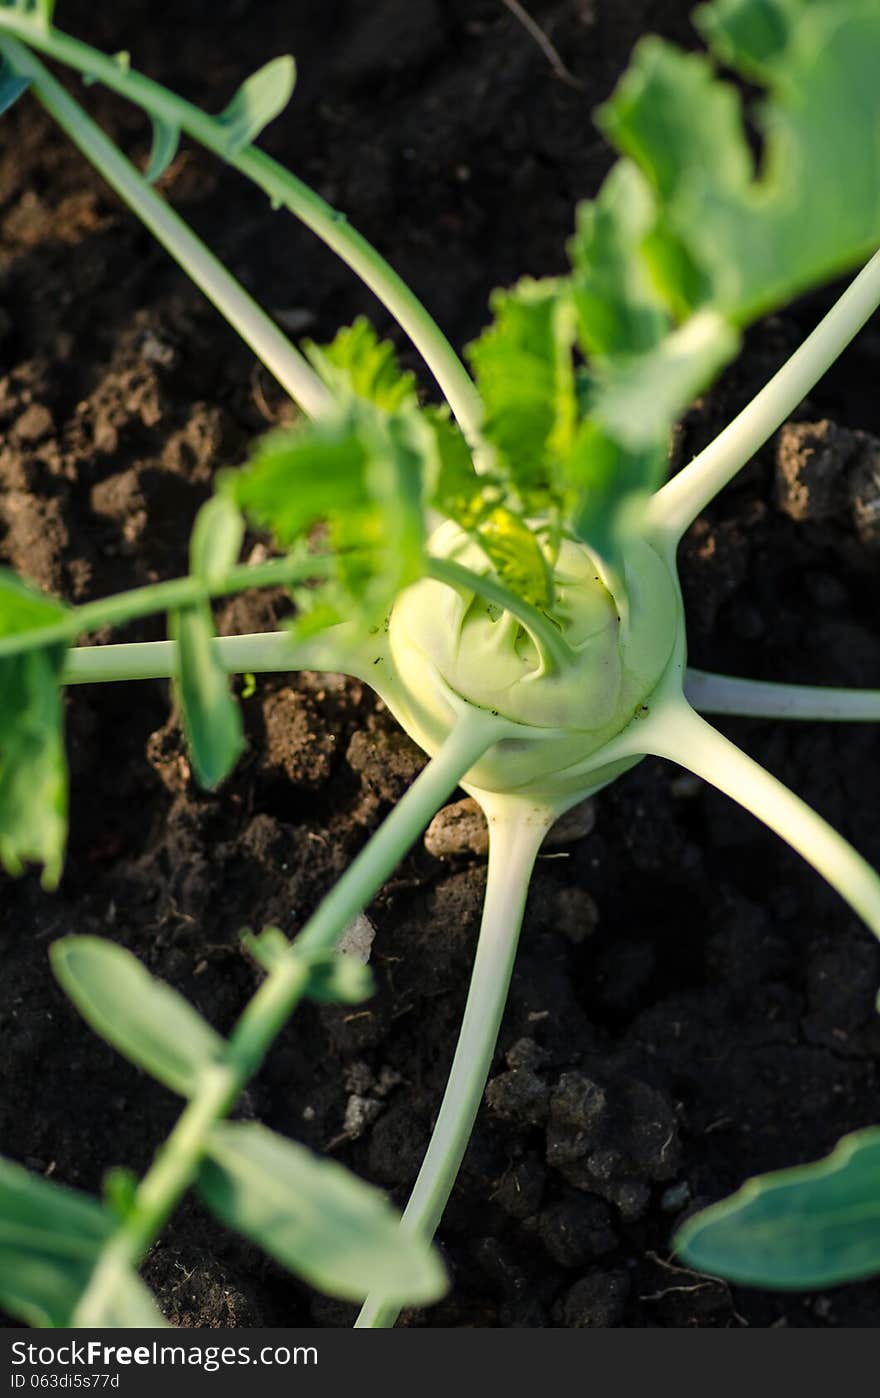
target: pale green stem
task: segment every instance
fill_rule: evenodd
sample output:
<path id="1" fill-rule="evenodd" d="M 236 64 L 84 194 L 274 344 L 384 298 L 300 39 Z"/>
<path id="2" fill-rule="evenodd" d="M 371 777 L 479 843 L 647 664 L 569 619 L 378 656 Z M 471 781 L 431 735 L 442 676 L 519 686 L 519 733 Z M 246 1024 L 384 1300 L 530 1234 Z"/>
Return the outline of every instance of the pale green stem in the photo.
<path id="1" fill-rule="evenodd" d="M 224 577 L 208 584 L 194 576 L 173 579 L 145 586 L 69 609 L 57 622 L 22 633 L 0 636 L 0 658 L 52 645 L 72 642 L 78 636 L 112 625 L 117 625 L 157 613 L 179 609 L 208 599 L 231 595 L 254 588 L 306 582 L 331 576 L 337 566 L 335 560 L 320 556 L 306 558 L 289 556 L 254 565 L 239 565 L 230 569 Z"/>
<path id="2" fill-rule="evenodd" d="M 0 638 L 0 657 L 71 640 L 89 631 L 189 605 L 210 596 L 218 597 L 257 587 L 315 579 L 333 572 L 334 560 L 318 556 L 308 559 L 279 558 L 259 565 L 240 565 L 209 587 L 194 577 L 175 579 L 126 592 L 73 609 L 56 624 L 29 632 Z M 330 628 L 305 642 L 296 642 L 285 632 L 215 639 L 215 645 L 228 672 L 235 673 L 312 669 L 342 671 L 374 684 L 373 664 L 384 651 L 384 642 L 359 635 L 351 623 Z M 70 684 L 170 677 L 176 673 L 176 645 L 169 641 L 79 647 L 68 652 L 62 681 Z M 428 559 L 427 575 L 452 587 L 478 593 L 516 616 L 547 660 L 549 668 L 562 667 L 572 659 L 572 651 L 549 619 L 493 579 L 448 560 Z"/>
<path id="3" fill-rule="evenodd" d="M 333 400 L 320 378 L 269 317 L 187 225 L 155 191 L 28 49 L 13 39 L 0 39 L 0 45 L 18 73 L 31 79 L 31 90 L 70 138 L 218 310 L 297 403 L 311 416 L 324 411 Z"/>
<path id="4" fill-rule="evenodd" d="M 0 32 L 16 33 L 27 43 L 138 104 L 153 117 L 188 134 L 260 187 L 276 207 L 283 205 L 318 235 L 368 286 L 408 335 L 434 376 L 444 396 L 473 448 L 479 447 L 482 404 L 474 384 L 451 345 L 415 295 L 373 247 L 339 213 L 271 157 L 250 144 L 240 151 L 228 150 L 228 132 L 215 119 L 149 79 L 88 46 L 53 29 L 43 28 L 25 15 L 0 10 Z"/>
<path id="5" fill-rule="evenodd" d="M 784 422 L 843 351 L 880 304 L 880 252 L 871 259 L 807 339 L 741 413 L 697 457 L 656 493 L 649 504 L 647 524 L 650 530 L 674 546 L 696 517 Z"/>
<path id="6" fill-rule="evenodd" d="M 310 641 L 298 642 L 287 632 L 273 632 L 213 638 L 213 646 L 224 668 L 231 674 L 251 674 L 313 670 L 350 674 L 366 681 L 370 679 L 370 666 L 361 653 L 366 647 L 348 624 L 332 628 Z M 177 675 L 177 644 L 173 640 L 74 648 L 67 653 L 61 680 L 65 685 L 168 678 Z"/>
<path id="7" fill-rule="evenodd" d="M 836 889 L 880 939 L 880 876 L 850 844 L 800 798 L 695 713 L 685 702 L 665 706 L 643 729 L 644 751 L 671 759 L 724 792 L 772 829 L 807 861 Z"/>
<path id="8" fill-rule="evenodd" d="M 202 1092 L 189 1103 L 138 1188 L 132 1210 L 107 1243 L 79 1305 L 76 1320 L 82 1326 L 105 1310 L 106 1303 L 129 1270 L 137 1268 L 184 1192 L 194 1182 L 211 1125 L 227 1114 L 246 1081 L 257 1071 L 271 1045 L 307 988 L 309 958 L 333 950 L 346 927 L 369 903 L 431 818 L 474 764 L 510 726 L 479 712 L 466 713 L 440 749 L 309 919 L 287 955 L 277 961 L 245 1009 L 230 1037 L 226 1060 L 205 1076 Z"/>
<path id="9" fill-rule="evenodd" d="M 827 687 L 758 681 L 721 675 L 688 668 L 684 694 L 697 712 L 747 717 L 826 721 L 863 722 L 880 720 L 880 690 Z"/>
<path id="10" fill-rule="evenodd" d="M 493 1058 L 507 996 L 534 861 L 553 816 L 525 801 L 498 797 L 489 808 L 490 852 L 484 907 L 475 960 L 463 1020 L 441 1108 L 420 1172 L 402 1218 L 402 1228 L 428 1239 L 433 1237 L 455 1182 L 474 1125 Z M 368 1296 L 356 1322 L 357 1328 L 384 1328 L 393 1326 L 401 1308 L 378 1294 Z"/>

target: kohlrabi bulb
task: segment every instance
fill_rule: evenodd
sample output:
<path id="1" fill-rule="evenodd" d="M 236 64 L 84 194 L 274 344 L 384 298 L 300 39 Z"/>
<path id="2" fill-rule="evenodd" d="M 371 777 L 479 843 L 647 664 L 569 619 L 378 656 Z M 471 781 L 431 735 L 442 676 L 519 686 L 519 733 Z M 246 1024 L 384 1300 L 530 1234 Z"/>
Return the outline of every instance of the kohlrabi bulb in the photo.
<path id="1" fill-rule="evenodd" d="M 435 752 L 455 721 L 456 700 L 501 716 L 522 727 L 522 734 L 498 743 L 469 773 L 469 789 L 518 792 L 563 805 L 583 780 L 577 769 L 631 722 L 658 683 L 673 654 L 681 614 L 676 585 L 666 565 L 648 543 L 632 541 L 626 561 L 627 613 L 621 617 L 591 552 L 577 541 L 563 541 L 554 572 L 556 593 L 552 617 L 571 654 L 571 660 L 548 670 L 532 637 L 514 616 L 478 595 L 428 578 L 409 587 L 395 602 L 389 622 L 390 657 L 397 684 L 388 701 L 408 731 L 427 751 Z M 451 559 L 476 572 L 487 572 L 488 564 L 479 546 L 454 524 L 446 522 L 433 535 L 429 550 L 435 557 Z"/>

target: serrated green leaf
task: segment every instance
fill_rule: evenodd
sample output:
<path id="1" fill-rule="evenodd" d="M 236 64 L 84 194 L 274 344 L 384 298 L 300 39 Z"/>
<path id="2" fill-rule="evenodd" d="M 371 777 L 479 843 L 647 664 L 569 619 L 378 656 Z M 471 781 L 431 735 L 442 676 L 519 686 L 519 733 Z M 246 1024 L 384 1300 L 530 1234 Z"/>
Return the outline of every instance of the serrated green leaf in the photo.
<path id="1" fill-rule="evenodd" d="M 281 546 L 291 547 L 314 525 L 334 511 L 357 512 L 370 504 L 365 481 L 369 444 L 361 439 L 356 420 L 342 414 L 311 424 L 302 424 L 293 430 L 273 432 L 259 442 L 247 466 L 225 478 L 224 486 L 256 526 L 269 529 Z"/>
<path id="2" fill-rule="evenodd" d="M 265 127 L 284 110 L 292 95 L 296 80 L 296 67 L 292 56 L 282 56 L 269 62 L 245 81 L 217 120 L 227 131 L 225 154 L 233 157 L 257 138 Z"/>
<path id="3" fill-rule="evenodd" d="M 420 1304 L 437 1299 L 445 1289 L 445 1277 L 440 1262 L 428 1243 L 401 1230 L 398 1217 L 378 1190 L 366 1185 L 337 1163 L 322 1158 L 258 1125 L 222 1124 L 213 1129 L 208 1139 L 208 1158 L 199 1179 L 199 1189 L 206 1202 L 228 1225 L 252 1240 L 289 1269 L 325 1293 L 357 1301 L 374 1289 L 392 1301 Z"/>
<path id="4" fill-rule="evenodd" d="M 741 326 L 811 285 L 835 275 L 869 255 L 880 241 L 880 152 L 874 139 L 855 139 L 853 132 L 875 132 L 880 115 L 877 56 L 880 51 L 880 13 L 872 0 L 841 0 L 837 3 L 799 4 L 784 48 L 755 36 L 755 16 L 766 7 L 736 6 L 739 40 L 730 42 L 730 7 L 702 11 L 703 26 L 714 43 L 722 35 L 720 56 L 748 67 L 758 52 L 772 96 L 754 112 L 765 143 L 760 171 L 756 173 L 745 135 L 740 96 L 733 87 L 717 79 L 707 58 L 684 53 L 659 40 L 646 40 L 637 48 L 634 63 L 600 114 L 603 127 L 615 145 L 639 163 L 663 200 L 662 226 L 686 247 L 703 272 L 708 290 L 702 297 Z"/>
<path id="5" fill-rule="evenodd" d="M 221 582 L 238 561 L 245 532 L 245 523 L 240 511 L 228 492 L 222 491 L 206 502 L 200 509 L 196 517 L 190 541 L 190 565 L 192 574 L 199 578 L 209 587 Z"/>
<path id="6" fill-rule="evenodd" d="M 153 136 L 150 155 L 144 178 L 151 183 L 156 183 L 168 169 L 177 154 L 180 138 L 180 128 L 153 116 L 152 121 Z"/>
<path id="7" fill-rule="evenodd" d="M 572 288 L 578 319 L 578 336 L 585 354 L 596 356 L 637 355 L 655 347 L 671 327 L 671 315 L 652 281 L 642 247 L 656 224 L 657 208 L 650 186 L 633 162 L 621 159 L 608 175 L 596 200 L 583 203 L 578 208 L 577 232 L 569 247 L 573 267 Z"/>
<path id="8" fill-rule="evenodd" d="M 329 345 L 320 346 L 308 341 L 304 347 L 309 358 L 327 385 L 338 395 L 350 393 L 391 414 L 403 408 L 417 406 L 417 391 L 414 373 L 401 371 L 395 347 L 389 341 L 381 341 L 366 317 L 359 317 L 351 326 L 341 329 Z"/>
<path id="9" fill-rule="evenodd" d="M 486 410 L 482 431 L 496 450 L 513 488 L 519 493 L 526 511 L 545 508 L 550 503 L 556 463 L 567 452 L 576 427 L 577 409 L 572 353 L 576 334 L 575 312 L 568 283 L 557 280 L 534 281 L 526 278 L 509 291 L 497 291 L 492 296 L 493 323 L 467 351 Z"/>
<path id="10" fill-rule="evenodd" d="M 0 658 L 0 860 L 9 872 L 17 876 L 27 861 L 43 863 L 43 885 L 49 889 L 56 887 L 62 868 L 67 829 L 68 780 L 63 741 L 63 712 L 59 681 L 67 648 L 61 643 Z M 66 608 L 28 585 L 8 570 L 0 569 L 0 636 L 12 636 L 52 626 L 65 618 Z"/>
<path id="11" fill-rule="evenodd" d="M 12 1314 L 35 1326 L 67 1326 L 88 1281 L 100 1250 L 114 1228 L 114 1220 L 95 1200 L 70 1188 L 48 1181 L 6 1160 L 0 1159 L 0 1303 Z"/>
<path id="12" fill-rule="evenodd" d="M 176 672 L 173 683 L 194 772 L 200 784 L 211 791 L 229 775 L 245 745 L 240 709 L 231 690 L 229 678 L 213 643 L 215 631 L 210 605 L 205 603 L 192 605 L 170 615 L 169 632 L 177 647 Z"/>
<path id="13" fill-rule="evenodd" d="M 694 13 L 693 20 L 724 64 L 760 79 L 766 78 L 768 69 L 781 59 L 790 38 L 790 4 L 785 0 L 717 0 L 714 4 L 699 7 Z"/>
<path id="14" fill-rule="evenodd" d="M 226 479 L 224 487 L 258 527 L 269 528 L 284 548 L 303 541 L 313 525 L 324 525 L 338 561 L 337 579 L 318 590 L 300 593 L 299 602 L 305 610 L 298 623 L 301 636 L 344 617 L 382 618 L 399 591 L 424 573 L 424 494 L 434 457 L 433 436 L 418 413 L 408 410 L 390 415 L 361 400 L 353 398 L 336 413 L 288 432 L 272 434 L 259 444 L 251 463 Z"/>
<path id="15" fill-rule="evenodd" d="M 0 115 L 6 112 L 27 89 L 30 85 L 31 80 L 16 73 L 4 56 L 0 56 Z"/>
<path id="16" fill-rule="evenodd" d="M 206 1072 L 223 1058 L 225 1042 L 177 991 L 150 974 L 130 952 L 107 940 L 89 936 L 69 936 L 53 944 L 50 954 L 54 975 L 88 1024 L 120 1053 L 184 1098 L 197 1094 Z"/>
<path id="17" fill-rule="evenodd" d="M 813 1289 L 855 1280 L 880 1272 L 880 1128 L 870 1128 L 843 1138 L 828 1156 L 810 1165 L 771 1173 L 749 1180 L 737 1193 L 690 1218 L 675 1237 L 675 1249 L 689 1267 L 743 1284 L 782 1289 Z"/>

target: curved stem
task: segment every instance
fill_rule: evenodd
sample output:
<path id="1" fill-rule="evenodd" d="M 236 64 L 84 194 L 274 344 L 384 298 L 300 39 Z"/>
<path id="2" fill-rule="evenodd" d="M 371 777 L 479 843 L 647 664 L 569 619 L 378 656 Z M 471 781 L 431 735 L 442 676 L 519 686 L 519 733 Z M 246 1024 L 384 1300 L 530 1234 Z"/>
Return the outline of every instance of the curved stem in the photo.
<path id="1" fill-rule="evenodd" d="M 657 533 L 676 543 L 703 509 L 739 471 L 782 424 L 833 363 L 874 312 L 880 302 L 880 252 L 870 260 L 807 339 L 743 411 L 698 456 L 655 494 L 648 508 L 648 523 Z"/>
<path id="2" fill-rule="evenodd" d="M 0 48 L 6 52 L 16 71 L 31 80 L 31 89 L 66 134 L 232 326 L 295 401 L 310 415 L 318 414 L 332 401 L 328 390 L 309 364 L 257 303 L 171 207 L 155 191 L 28 49 L 13 39 L 0 39 Z"/>
<path id="3" fill-rule="evenodd" d="M 689 668 L 686 675 L 685 696 L 698 712 L 737 716 L 802 720 L 863 722 L 880 720 L 880 690 L 814 686 L 759 681 L 721 675 Z"/>
<path id="4" fill-rule="evenodd" d="M 225 1061 L 207 1075 L 201 1092 L 188 1103 L 172 1132 L 139 1185 L 130 1212 L 107 1243 L 77 1309 L 76 1324 L 86 1325 L 104 1313 L 107 1301 L 129 1270 L 138 1266 L 181 1197 L 195 1179 L 209 1127 L 228 1112 L 246 1081 L 257 1071 L 271 1045 L 307 988 L 309 957 L 333 950 L 346 927 L 373 897 L 435 813 L 486 749 L 505 731 L 506 725 L 476 711 L 465 716 L 310 918 L 287 954 L 279 958 L 244 1010 L 231 1035 Z"/>
<path id="5" fill-rule="evenodd" d="M 486 575 L 478 573 L 452 560 L 431 557 L 428 566 L 428 575 L 456 589 L 464 589 L 475 593 L 514 616 L 530 636 L 549 669 L 562 669 L 575 658 L 575 653 L 555 625 L 535 607 L 513 593 L 501 583 Z"/>
<path id="6" fill-rule="evenodd" d="M 645 745 L 647 752 L 671 759 L 724 792 L 766 824 L 813 866 L 840 894 L 880 940 L 880 877 L 861 855 L 813 809 L 691 709 L 686 703 L 666 706 L 653 723 L 645 725 Z"/>
<path id="7" fill-rule="evenodd" d="M 430 1239 L 436 1230 L 461 1165 L 486 1085 L 506 1001 L 534 860 L 553 817 L 531 804 L 497 797 L 487 811 L 490 824 L 490 850 L 486 892 L 476 956 L 462 1024 L 441 1108 L 419 1175 L 403 1216 L 401 1227 Z M 357 1320 L 357 1328 L 381 1328 L 393 1326 L 401 1307 L 378 1294 L 368 1296 Z"/>
<path id="8" fill-rule="evenodd" d="M 479 447 L 482 404 L 476 389 L 458 355 L 419 300 L 381 256 L 338 212 L 267 154 L 251 145 L 237 152 L 228 151 L 228 132 L 213 118 L 155 82 L 86 45 L 15 11 L 0 10 L 0 30 L 18 34 L 26 43 L 126 97 L 169 126 L 183 130 L 261 188 L 276 206 L 285 206 L 323 240 L 360 277 L 403 328 L 430 369 L 472 447 Z"/>

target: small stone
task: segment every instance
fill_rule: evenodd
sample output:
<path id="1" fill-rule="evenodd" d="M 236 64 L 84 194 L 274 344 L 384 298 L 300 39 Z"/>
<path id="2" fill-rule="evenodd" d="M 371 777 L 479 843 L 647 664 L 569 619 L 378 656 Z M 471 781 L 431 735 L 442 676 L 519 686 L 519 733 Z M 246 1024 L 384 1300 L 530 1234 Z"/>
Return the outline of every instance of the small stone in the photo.
<path id="1" fill-rule="evenodd" d="M 381 1114 L 384 1109 L 382 1103 L 374 1098 L 363 1096 L 359 1094 L 352 1094 L 347 1101 L 343 1122 L 343 1130 L 350 1139 L 356 1139 L 365 1133 L 368 1128 Z"/>
<path id="2" fill-rule="evenodd" d="M 350 956 L 360 963 L 365 965 L 369 962 L 373 943 L 375 938 L 375 929 L 367 916 L 362 913 L 357 915 L 345 930 L 336 945 L 336 950 L 339 954 Z"/>
<path id="3" fill-rule="evenodd" d="M 559 818 L 551 828 L 544 842 L 544 848 L 555 848 L 573 843 L 588 836 L 595 828 L 596 820 L 596 807 L 592 798 L 588 798 L 573 807 Z"/>
<path id="4" fill-rule="evenodd" d="M 442 859 L 468 854 L 484 857 L 489 853 L 489 835 L 486 819 L 476 801 L 471 798 L 466 798 L 441 809 L 431 822 L 424 836 L 425 849 L 435 858 Z"/>
<path id="5" fill-rule="evenodd" d="M 489 850 L 489 831 L 484 814 L 476 801 L 468 797 L 442 808 L 433 819 L 425 834 L 424 841 L 426 850 L 435 858 L 443 859 L 466 855 L 486 857 Z M 543 848 L 552 849 L 567 846 L 587 836 L 595 826 L 595 804 L 589 799 L 580 803 L 562 816 L 550 829 L 543 843 Z"/>

